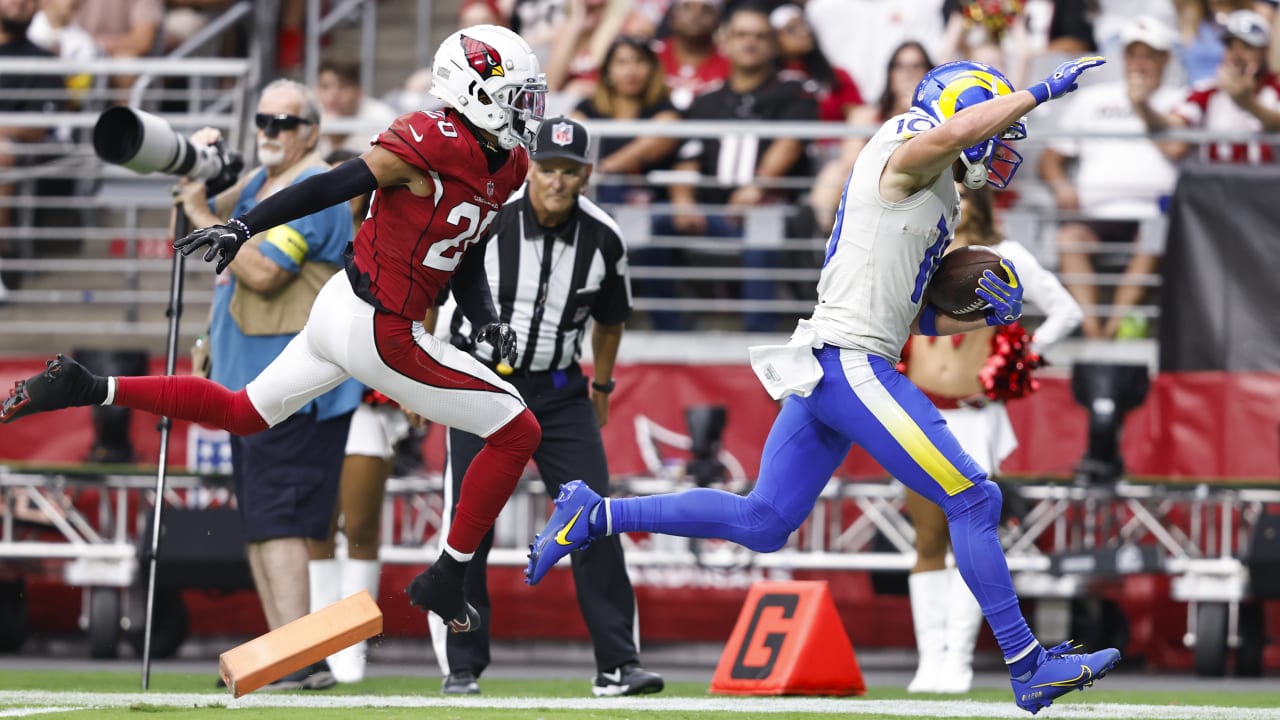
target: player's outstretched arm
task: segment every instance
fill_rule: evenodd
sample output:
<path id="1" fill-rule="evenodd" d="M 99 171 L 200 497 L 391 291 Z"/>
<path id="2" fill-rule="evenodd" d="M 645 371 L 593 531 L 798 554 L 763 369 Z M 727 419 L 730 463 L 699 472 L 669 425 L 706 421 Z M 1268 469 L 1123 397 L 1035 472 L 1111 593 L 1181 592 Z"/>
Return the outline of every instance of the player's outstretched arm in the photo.
<path id="1" fill-rule="evenodd" d="M 422 173 L 385 149 L 374 147 L 359 158 L 352 159 L 328 171 L 291 185 L 265 199 L 244 215 L 231 219 L 227 223 L 198 230 L 174 241 L 174 248 L 187 255 L 207 246 L 204 258 L 206 262 L 218 259 L 217 272 L 222 272 L 230 263 L 239 249 L 252 235 L 369 193 L 381 187 L 414 183 Z"/>
<path id="2" fill-rule="evenodd" d="M 909 139 L 891 157 L 886 170 L 903 177 L 904 182 L 897 183 L 911 189 L 920 187 L 950 167 L 962 150 L 997 135 L 1038 105 L 1076 90 L 1079 75 L 1086 70 L 1104 63 L 1106 59 L 1099 56 L 1089 56 L 1066 62 L 1059 66 L 1053 75 L 1023 91 L 1001 96 L 965 108 L 936 127 Z"/>

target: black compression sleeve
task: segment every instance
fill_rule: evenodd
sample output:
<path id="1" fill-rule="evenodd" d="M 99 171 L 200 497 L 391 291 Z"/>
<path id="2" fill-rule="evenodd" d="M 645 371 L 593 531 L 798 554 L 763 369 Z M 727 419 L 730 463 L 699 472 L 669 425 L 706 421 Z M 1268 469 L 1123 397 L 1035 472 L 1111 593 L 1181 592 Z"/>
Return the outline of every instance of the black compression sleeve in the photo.
<path id="1" fill-rule="evenodd" d="M 468 249 L 451 280 L 452 292 L 460 310 L 470 322 L 474 332 L 485 326 L 498 320 L 484 264 L 485 244 L 482 242 Z"/>
<path id="2" fill-rule="evenodd" d="M 238 219 L 247 226 L 252 234 L 260 232 L 325 209 L 331 206 L 374 191 L 379 187 L 377 180 L 362 158 L 354 158 L 326 172 L 317 174 L 301 182 L 295 183 L 264 200 Z"/>

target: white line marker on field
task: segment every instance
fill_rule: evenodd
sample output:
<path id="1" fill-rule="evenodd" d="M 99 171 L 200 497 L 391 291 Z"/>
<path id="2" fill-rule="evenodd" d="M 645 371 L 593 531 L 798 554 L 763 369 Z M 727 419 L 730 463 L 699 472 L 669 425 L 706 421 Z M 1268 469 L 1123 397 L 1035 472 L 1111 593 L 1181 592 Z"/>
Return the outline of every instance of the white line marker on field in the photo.
<path id="1" fill-rule="evenodd" d="M 0 718 L 19 717 L 24 717 L 36 715 L 75 711 L 84 709 L 84 707 L 47 707 L 25 708 L 15 708 L 0 710 Z"/>
<path id="2" fill-rule="evenodd" d="M 445 698 L 436 696 L 328 695 L 251 694 L 235 701 L 226 693 L 91 693 L 28 691 L 0 691 L 0 705 L 34 706 L 125 707 L 137 704 L 183 707 L 225 706 L 229 708 L 361 708 L 386 707 L 405 708 L 593 710 L 671 712 L 726 712 L 756 715 L 766 714 L 823 713 L 848 716 L 882 715 L 905 718 L 928 718 L 949 717 L 1030 720 L 1030 715 L 1007 702 L 896 700 L 873 700 L 787 697 L 781 698 L 682 697 L 612 698 L 539 698 L 511 697 Z M 1280 709 L 1193 706 L 1067 703 L 1042 710 L 1035 720 L 1280 720 Z"/>

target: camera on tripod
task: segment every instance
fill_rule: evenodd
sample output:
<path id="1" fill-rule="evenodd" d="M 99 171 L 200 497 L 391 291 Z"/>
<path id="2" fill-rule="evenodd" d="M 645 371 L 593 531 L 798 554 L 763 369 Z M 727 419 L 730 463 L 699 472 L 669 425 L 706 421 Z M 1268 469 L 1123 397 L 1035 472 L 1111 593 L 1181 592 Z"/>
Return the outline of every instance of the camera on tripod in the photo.
<path id="1" fill-rule="evenodd" d="M 100 158 L 142 174 L 157 172 L 205 181 L 209 194 L 216 194 L 234 184 L 245 164 L 240 154 L 229 150 L 222 141 L 210 146 L 196 146 L 159 116 L 118 105 L 103 112 L 93 128 L 93 147 Z"/>

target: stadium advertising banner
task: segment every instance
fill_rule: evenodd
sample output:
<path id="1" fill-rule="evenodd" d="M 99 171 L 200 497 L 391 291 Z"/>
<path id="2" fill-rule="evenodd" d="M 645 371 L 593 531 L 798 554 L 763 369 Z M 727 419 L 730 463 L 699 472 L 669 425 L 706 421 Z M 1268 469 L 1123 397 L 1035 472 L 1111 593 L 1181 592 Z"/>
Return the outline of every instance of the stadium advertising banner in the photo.
<path id="1" fill-rule="evenodd" d="M 1121 444 L 1127 467 L 1132 476 L 1173 481 L 1280 482 L 1280 436 L 1276 424 L 1280 406 L 1280 372 L 1166 372 L 1154 377 L 1146 402 L 1127 416 Z M 722 446 L 731 471 L 753 479 L 758 471 L 759 453 L 779 406 L 764 392 L 749 365 L 620 365 L 615 372 L 618 387 L 611 404 L 610 421 L 602 431 L 613 475 L 648 475 L 689 458 L 686 410 L 693 406 L 722 405 L 728 413 Z M 1067 478 L 1086 449 L 1087 413 L 1074 401 L 1065 368 L 1043 373 L 1040 390 L 1028 398 L 1010 402 L 1009 409 L 1020 444 L 1002 470 L 1012 476 Z M 89 408 L 32 416 L 0 432 L 0 459 L 50 465 L 82 462 L 93 441 L 94 429 Z M 134 412 L 131 439 L 141 462 L 155 462 L 158 440 L 155 417 Z M 837 473 L 849 479 L 882 479 L 885 473 L 856 446 Z M 0 386 L 30 375 L 42 358 L 0 360 Z M 177 422 L 171 454 L 174 469 L 185 469 L 189 423 Z M 442 468 L 443 434 L 434 430 L 428 439 L 427 458 L 430 469 Z M 163 373 L 162 359 L 155 359 L 150 372 Z"/>

